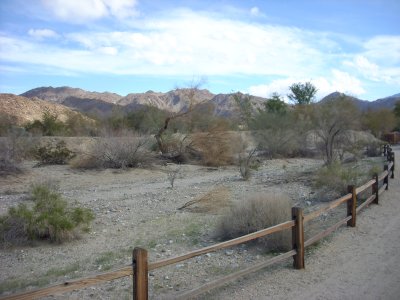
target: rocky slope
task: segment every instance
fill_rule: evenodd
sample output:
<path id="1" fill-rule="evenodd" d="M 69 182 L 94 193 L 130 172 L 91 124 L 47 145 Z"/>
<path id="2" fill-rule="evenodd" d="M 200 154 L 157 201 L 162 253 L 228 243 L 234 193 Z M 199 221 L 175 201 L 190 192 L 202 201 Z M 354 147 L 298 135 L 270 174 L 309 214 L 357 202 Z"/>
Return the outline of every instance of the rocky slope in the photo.
<path id="1" fill-rule="evenodd" d="M 344 93 L 334 92 L 321 99 L 321 102 L 332 100 L 342 96 L 345 96 L 351 99 L 356 105 L 359 109 L 364 111 L 369 109 L 373 110 L 380 109 L 384 108 L 392 110 L 395 106 L 396 102 L 400 101 L 400 94 L 396 94 L 391 96 L 375 100 L 376 101 L 369 101 L 358 99 L 358 98 L 343 94 Z"/>
<path id="2" fill-rule="evenodd" d="M 85 99 L 93 99 L 111 103 L 116 103 L 123 97 L 115 93 L 105 92 L 101 93 L 97 92 L 91 92 L 78 88 L 73 88 L 64 86 L 55 88 L 51 87 L 39 87 L 28 91 L 20 95 L 29 98 L 36 97 L 44 100 L 61 103 L 66 99 L 70 97 L 80 98 Z"/>
<path id="3" fill-rule="evenodd" d="M 233 98 L 234 93 L 228 94 L 220 94 L 216 95 L 205 89 L 177 89 L 165 93 L 150 91 L 143 93 L 131 93 L 124 97 L 115 94 L 107 93 L 97 93 L 66 87 L 55 88 L 49 87 L 41 87 L 25 92 L 20 96 L 31 97 L 35 97 L 52 102 L 57 102 L 78 111 L 91 114 L 97 114 L 101 116 L 108 115 L 114 110 L 132 111 L 147 105 L 153 106 L 161 110 L 177 113 L 188 109 L 190 105 L 205 105 L 214 107 L 214 114 L 221 116 L 230 116 L 235 113 L 237 108 Z M 253 103 L 257 107 L 267 99 L 259 97 L 253 97 Z"/>
<path id="4" fill-rule="evenodd" d="M 11 94 L 0 94 L 0 114 L 9 118 L 17 125 L 23 125 L 29 122 L 36 120 L 41 120 L 44 112 L 48 111 L 53 114 L 57 114 L 60 120 L 64 121 L 71 115 L 80 114 L 68 108 L 63 105 L 57 103 L 53 103 L 43 100 L 36 98 L 28 98 Z"/>

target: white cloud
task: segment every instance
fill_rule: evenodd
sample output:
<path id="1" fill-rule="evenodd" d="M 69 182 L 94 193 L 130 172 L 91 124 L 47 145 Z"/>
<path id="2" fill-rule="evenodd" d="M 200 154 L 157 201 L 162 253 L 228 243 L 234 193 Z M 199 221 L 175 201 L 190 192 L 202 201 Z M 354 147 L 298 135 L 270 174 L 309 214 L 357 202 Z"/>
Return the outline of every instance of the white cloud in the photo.
<path id="1" fill-rule="evenodd" d="M 258 7 L 252 7 L 250 10 L 250 14 L 254 16 L 258 16 L 260 13 L 260 11 Z"/>
<path id="2" fill-rule="evenodd" d="M 350 60 L 344 61 L 344 65 L 353 68 L 355 72 L 367 79 L 378 82 L 384 82 L 390 84 L 400 84 L 400 36 L 377 36 L 365 42 L 363 46 L 363 51 L 356 55 Z"/>
<path id="3" fill-rule="evenodd" d="M 258 85 L 249 87 L 247 92 L 255 96 L 268 97 L 273 93 L 277 93 L 283 96 L 287 102 L 288 101 L 287 94 L 290 94 L 289 86 L 297 82 L 311 82 L 318 90 L 316 97 L 318 100 L 331 93 L 336 91 L 356 96 L 364 94 L 365 90 L 362 86 L 362 82 L 358 79 L 345 72 L 335 69 L 331 70 L 331 77 L 320 77 L 313 79 L 289 77 L 287 78 L 274 80 L 267 84 Z"/>
<path id="4" fill-rule="evenodd" d="M 59 36 L 56 32 L 50 29 L 29 29 L 28 34 L 33 37 L 38 39 L 51 38 L 55 38 Z"/>
<path id="5" fill-rule="evenodd" d="M 30 65 L 35 65 L 47 70 L 52 69 L 61 72 L 84 73 L 99 73 L 133 75 L 166 75 L 189 76 L 196 74 L 207 76 L 217 75 L 222 76 L 236 75 L 267 76 L 283 78 L 264 85 L 254 86 L 248 89 L 251 93 L 268 97 L 273 92 L 288 94 L 287 87 L 292 83 L 312 80 L 319 89 L 319 95 L 327 94 L 336 90 L 357 95 L 364 93 L 363 86 L 357 76 L 362 78 L 358 70 L 367 70 L 378 80 L 385 78 L 395 78 L 399 72 L 396 67 L 390 66 L 385 67 L 385 73 L 381 72 L 382 64 L 372 58 L 372 52 L 377 58 L 379 45 L 395 44 L 396 39 L 375 39 L 366 44 L 364 52 L 352 57 L 344 53 L 338 45 L 339 38 L 328 33 L 312 32 L 290 27 L 275 26 L 244 22 L 187 10 L 179 10 L 154 19 L 142 19 L 129 29 L 122 31 L 88 31 L 63 34 L 64 38 L 60 44 L 60 39 L 45 44 L 8 35 L 0 35 L 0 56 L 4 62 L 24 63 Z M 70 2 L 81 5 L 78 19 L 89 17 L 85 12 L 85 5 L 91 1 L 98 3 L 99 8 L 92 11 L 93 18 L 115 14 L 124 15 L 121 11 L 124 6 L 134 8 L 135 1 L 121 1 L 113 3 L 113 8 L 108 0 L 88 0 L 90 1 L 61 1 L 65 5 L 59 8 L 59 14 L 66 17 L 78 12 L 68 10 Z M 392 60 L 396 60 L 396 53 L 391 53 Z M 343 65 L 344 56 L 349 60 Z M 55 0 L 50 3 L 60 3 Z"/>
<path id="6" fill-rule="evenodd" d="M 115 17 L 120 19 L 136 15 L 135 7 L 137 3 L 137 0 L 67 0 L 69 1 L 61 0 L 42 0 L 44 7 L 52 13 L 56 18 L 69 23 L 82 23 L 110 16 Z"/>

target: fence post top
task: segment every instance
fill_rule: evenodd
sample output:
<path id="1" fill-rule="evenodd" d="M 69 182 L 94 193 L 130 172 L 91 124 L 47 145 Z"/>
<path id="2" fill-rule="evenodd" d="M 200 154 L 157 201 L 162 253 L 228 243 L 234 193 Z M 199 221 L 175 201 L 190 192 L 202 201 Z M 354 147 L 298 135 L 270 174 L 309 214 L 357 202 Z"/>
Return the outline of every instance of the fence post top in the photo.
<path id="1" fill-rule="evenodd" d="M 303 210 L 304 209 L 298 206 L 294 206 L 296 207 L 292 207 L 292 212 L 298 212 Z"/>

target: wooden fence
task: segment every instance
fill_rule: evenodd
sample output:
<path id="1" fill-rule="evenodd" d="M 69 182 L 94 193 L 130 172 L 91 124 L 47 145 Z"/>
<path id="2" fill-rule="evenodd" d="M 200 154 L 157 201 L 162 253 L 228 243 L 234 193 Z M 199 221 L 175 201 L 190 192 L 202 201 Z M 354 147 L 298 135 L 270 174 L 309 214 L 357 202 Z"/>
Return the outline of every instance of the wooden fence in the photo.
<path id="1" fill-rule="evenodd" d="M 292 220 L 252 233 L 227 241 L 206 247 L 178 256 L 154 262 L 148 262 L 147 249 L 134 248 L 132 258 L 132 264 L 117 270 L 77 280 L 68 281 L 45 288 L 2 297 L 2 300 L 21 299 L 33 299 L 80 289 L 101 283 L 128 276 L 133 276 L 133 293 L 134 299 L 141 300 L 148 299 L 148 275 L 149 271 L 157 269 L 205 254 L 230 247 L 278 232 L 290 229 L 292 230 L 292 250 L 274 257 L 268 260 L 246 268 L 185 292 L 179 295 L 175 295 L 173 299 L 185 299 L 194 297 L 212 289 L 218 287 L 244 275 L 254 272 L 281 261 L 293 257 L 293 267 L 302 270 L 305 266 L 304 256 L 305 248 L 319 241 L 346 223 L 348 226 L 355 227 L 357 214 L 364 208 L 372 203 L 378 204 L 380 194 L 389 188 L 389 177 L 394 179 L 395 156 L 390 146 L 385 146 L 383 152 L 388 162 L 384 167 L 384 171 L 380 174 L 375 174 L 372 179 L 359 187 L 349 186 L 347 194 L 329 203 L 320 209 L 304 215 L 302 207 L 292 207 Z M 304 236 L 304 224 L 339 206 L 347 202 L 347 216 L 332 226 L 305 241 Z M 372 194 L 361 204 L 357 208 L 357 197 L 372 186 Z"/>

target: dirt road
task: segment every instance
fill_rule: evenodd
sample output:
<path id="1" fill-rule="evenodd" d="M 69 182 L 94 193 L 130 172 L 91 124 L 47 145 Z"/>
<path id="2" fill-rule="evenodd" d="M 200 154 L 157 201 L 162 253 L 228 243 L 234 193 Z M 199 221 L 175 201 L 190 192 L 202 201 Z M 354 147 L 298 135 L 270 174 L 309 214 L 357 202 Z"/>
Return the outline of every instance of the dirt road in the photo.
<path id="1" fill-rule="evenodd" d="M 395 172 L 395 179 L 390 180 L 389 190 L 381 196 L 379 205 L 372 205 L 359 214 L 356 228 L 342 228 L 329 239 L 307 254 L 305 261 L 306 265 L 305 270 L 292 270 L 288 264 L 284 269 L 266 270 L 215 292 L 207 297 L 215 299 L 361 299 L 400 299 L 400 176 L 399 167 Z M 397 158 L 400 158 L 400 148 L 396 147 L 395 151 Z"/>

